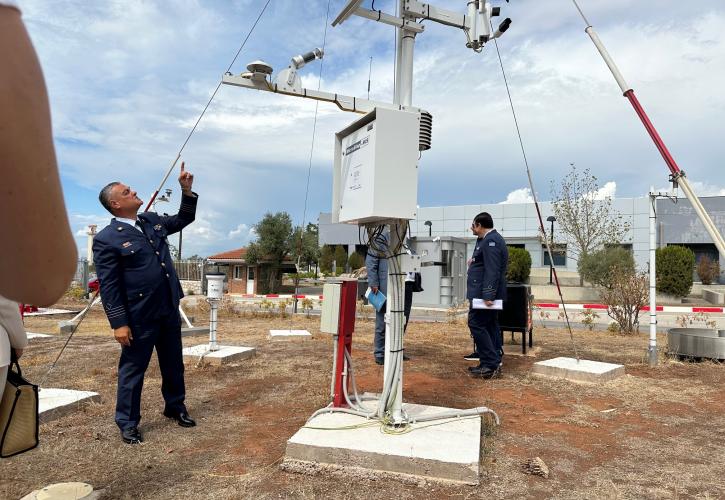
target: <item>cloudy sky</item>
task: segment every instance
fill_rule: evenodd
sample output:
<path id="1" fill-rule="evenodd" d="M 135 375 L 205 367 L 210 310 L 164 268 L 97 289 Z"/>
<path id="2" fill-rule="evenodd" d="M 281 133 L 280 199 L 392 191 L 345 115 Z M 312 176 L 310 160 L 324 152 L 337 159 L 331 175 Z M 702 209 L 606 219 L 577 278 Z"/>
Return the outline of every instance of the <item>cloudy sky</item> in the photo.
<path id="1" fill-rule="evenodd" d="M 23 16 L 41 60 L 50 95 L 56 145 L 69 216 L 81 248 L 85 248 L 84 229 L 88 223 L 106 224 L 109 217 L 96 202 L 99 189 L 112 179 L 127 182 L 147 201 L 165 172 L 266 0 L 97 0 L 20 0 Z M 499 42 L 538 195 L 545 200 L 572 163 L 590 168 L 606 191 L 621 197 L 644 196 L 650 185 L 666 188 L 666 167 L 590 41 L 571 1 L 514 0 L 510 4 L 494 1 L 514 23 Z M 701 195 L 725 194 L 725 42 L 725 2 L 704 0 L 688 5 L 672 0 L 579 0 L 582 7 L 678 161 Z M 296 223 L 302 223 L 315 102 L 223 86 L 183 154 L 200 196 L 197 221 L 184 233 L 184 253 L 205 255 L 245 245 L 253 235 L 251 228 L 266 212 L 289 211 Z M 420 165 L 419 206 L 523 201 L 529 197 L 525 172 L 493 44 L 478 55 L 466 48 L 462 31 L 426 22 L 426 31 L 417 38 L 413 103 L 434 115 L 433 148 L 423 154 Z M 391 101 L 393 81 L 394 29 L 356 17 L 328 31 L 321 89 L 366 97 L 370 56 L 372 60 L 371 99 Z M 239 74 L 250 60 L 262 58 L 279 71 L 297 54 L 322 45 L 327 0 L 273 0 L 231 72 Z M 330 211 L 334 133 L 358 117 L 323 103 L 319 107 L 306 221 L 315 221 L 320 211 Z M 305 86 L 318 88 L 319 61 L 302 69 Z M 174 189 L 171 202 L 157 205 L 159 211 L 175 212 L 180 193 L 174 177 L 166 186 Z M 463 12 L 466 0 L 438 0 L 433 4 Z M 375 8 L 392 13 L 395 1 L 376 0 Z M 331 19 L 347 1 L 331 0 Z"/>

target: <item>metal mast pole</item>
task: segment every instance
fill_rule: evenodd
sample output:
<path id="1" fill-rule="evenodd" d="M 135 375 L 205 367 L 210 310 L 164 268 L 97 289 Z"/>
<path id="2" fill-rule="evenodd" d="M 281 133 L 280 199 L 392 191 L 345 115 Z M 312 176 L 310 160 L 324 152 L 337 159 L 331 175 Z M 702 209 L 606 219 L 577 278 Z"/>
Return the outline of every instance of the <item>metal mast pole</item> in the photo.
<path id="1" fill-rule="evenodd" d="M 656 212 L 655 208 L 656 198 L 654 187 L 650 187 L 649 200 L 650 204 L 649 209 L 649 303 L 650 331 L 648 353 L 649 365 L 653 367 L 657 365 L 657 338 L 656 331 L 657 323 L 656 300 Z"/>
<path id="2" fill-rule="evenodd" d="M 386 326 L 384 369 L 383 380 L 388 380 L 388 372 L 394 369 L 392 385 L 393 391 L 389 398 L 390 403 L 387 409 L 392 417 L 394 423 L 404 423 L 406 419 L 402 411 L 403 365 L 404 285 L 404 278 L 401 269 L 399 256 L 395 255 L 395 250 L 400 248 L 405 232 L 405 221 L 398 220 L 390 223 L 389 244 L 388 254 L 389 260 L 387 285 L 388 295 L 388 319 Z M 403 27 L 397 29 L 397 50 L 396 85 L 394 91 L 394 104 L 412 106 L 414 45 L 416 33 Z M 399 0 L 399 12 L 403 14 L 405 6 L 405 0 Z M 403 19 L 415 21 L 416 19 L 403 15 Z"/>

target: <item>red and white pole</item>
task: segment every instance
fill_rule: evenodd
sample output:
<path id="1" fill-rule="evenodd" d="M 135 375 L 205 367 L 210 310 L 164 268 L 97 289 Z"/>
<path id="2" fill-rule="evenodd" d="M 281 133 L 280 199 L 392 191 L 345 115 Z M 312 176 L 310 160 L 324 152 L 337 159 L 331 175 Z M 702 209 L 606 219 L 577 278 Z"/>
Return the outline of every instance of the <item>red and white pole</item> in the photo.
<path id="1" fill-rule="evenodd" d="M 579 13 L 587 26 L 585 31 L 589 36 L 613 75 L 624 95 L 628 99 L 664 160 L 672 176 L 672 180 L 682 187 L 683 192 L 696 212 L 719 251 L 721 255 L 725 256 L 725 241 L 697 196 L 685 175 L 685 172 L 680 169 L 634 93 L 633 89 L 628 86 L 624 78 L 593 28 L 583 13 L 576 0 L 572 0 Z"/>

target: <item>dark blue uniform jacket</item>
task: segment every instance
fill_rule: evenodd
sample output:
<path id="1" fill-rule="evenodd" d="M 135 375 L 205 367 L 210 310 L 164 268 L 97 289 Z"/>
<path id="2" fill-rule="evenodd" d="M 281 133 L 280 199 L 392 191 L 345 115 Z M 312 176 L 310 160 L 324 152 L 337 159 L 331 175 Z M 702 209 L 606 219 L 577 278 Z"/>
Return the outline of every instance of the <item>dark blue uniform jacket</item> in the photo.
<path id="1" fill-rule="evenodd" d="M 501 235 L 495 230 L 491 230 L 482 238 L 477 239 L 471 262 L 468 269 L 467 282 L 467 299 L 477 298 L 487 300 L 506 299 L 506 275 L 508 260 L 508 252 L 505 241 Z"/>
<path id="2" fill-rule="evenodd" d="M 134 227 L 115 219 L 95 236 L 93 243 L 94 261 L 100 284 L 100 291 L 105 311 L 112 328 L 139 325 L 175 311 L 183 294 L 168 247 L 167 236 L 179 231 L 195 220 L 197 196 L 182 196 L 181 206 L 178 214 L 171 216 L 160 216 L 154 212 L 145 212 L 137 215 L 143 226 L 143 233 Z"/>

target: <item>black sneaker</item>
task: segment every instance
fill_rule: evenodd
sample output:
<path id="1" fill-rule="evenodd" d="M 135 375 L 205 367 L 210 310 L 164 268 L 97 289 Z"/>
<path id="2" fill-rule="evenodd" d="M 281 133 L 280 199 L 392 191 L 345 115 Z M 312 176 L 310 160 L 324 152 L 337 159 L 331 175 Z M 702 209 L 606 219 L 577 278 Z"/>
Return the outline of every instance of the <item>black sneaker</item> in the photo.
<path id="1" fill-rule="evenodd" d="M 384 358 L 382 357 L 375 357 L 375 363 L 378 365 L 384 365 Z"/>
<path id="2" fill-rule="evenodd" d="M 464 356 L 464 359 L 470 361 L 479 361 L 480 359 L 480 357 L 478 353 L 474 351 L 471 354 Z"/>

